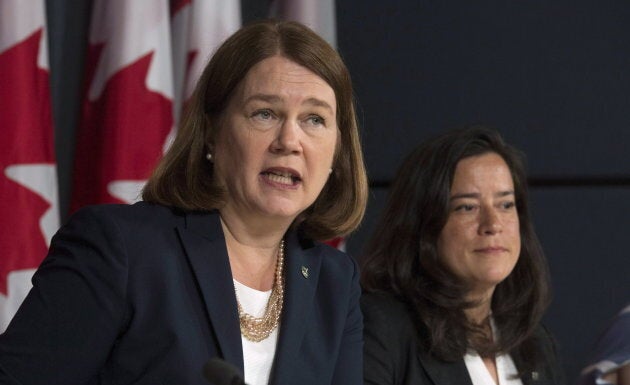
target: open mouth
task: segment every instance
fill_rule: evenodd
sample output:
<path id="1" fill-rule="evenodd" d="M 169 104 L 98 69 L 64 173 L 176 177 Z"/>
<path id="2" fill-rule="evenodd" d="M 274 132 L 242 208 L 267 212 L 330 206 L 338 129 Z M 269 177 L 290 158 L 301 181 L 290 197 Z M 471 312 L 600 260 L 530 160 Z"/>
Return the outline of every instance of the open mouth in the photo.
<path id="1" fill-rule="evenodd" d="M 274 170 L 266 170 L 261 173 L 261 175 L 271 182 L 283 185 L 294 186 L 301 182 L 300 176 L 290 171 L 273 169 Z"/>

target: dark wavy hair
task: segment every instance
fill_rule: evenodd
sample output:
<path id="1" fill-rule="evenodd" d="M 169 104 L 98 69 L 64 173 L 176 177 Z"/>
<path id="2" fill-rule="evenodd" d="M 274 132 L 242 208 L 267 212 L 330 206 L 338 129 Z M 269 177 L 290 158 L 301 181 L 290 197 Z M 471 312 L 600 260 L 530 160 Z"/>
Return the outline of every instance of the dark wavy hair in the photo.
<path id="1" fill-rule="evenodd" d="M 399 169 L 390 193 L 387 205 L 362 260 L 362 283 L 365 290 L 391 293 L 408 305 L 417 321 L 421 322 L 427 331 L 420 335 L 433 355 L 445 361 L 461 359 L 470 347 L 483 356 L 491 356 L 500 352 L 519 352 L 524 357 L 535 358 L 533 333 L 549 302 L 549 283 L 547 265 L 542 249 L 533 227 L 528 210 L 527 186 L 524 159 L 521 153 L 504 142 L 496 130 L 482 126 L 471 126 L 448 132 L 422 144 L 409 155 Z M 502 157 L 510 169 L 514 184 L 516 205 L 520 222 L 521 253 L 511 274 L 495 288 L 491 305 L 493 318 L 500 337 L 497 341 L 479 337 L 479 327 L 466 318 L 464 310 L 477 304 L 466 300 L 467 286 L 438 261 L 437 240 L 447 221 L 450 191 L 456 167 L 461 159 L 494 152 Z M 533 366 L 536 362 L 530 361 L 527 366 Z"/>

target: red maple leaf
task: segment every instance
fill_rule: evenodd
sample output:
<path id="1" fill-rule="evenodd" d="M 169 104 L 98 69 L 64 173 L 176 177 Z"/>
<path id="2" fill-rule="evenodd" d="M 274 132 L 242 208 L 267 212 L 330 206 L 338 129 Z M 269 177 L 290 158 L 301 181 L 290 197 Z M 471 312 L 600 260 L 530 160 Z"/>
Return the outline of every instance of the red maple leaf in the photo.
<path id="1" fill-rule="evenodd" d="M 108 79 L 102 94 L 93 102 L 88 100 L 87 93 L 103 50 L 103 45 L 91 46 L 88 58 L 82 117 L 78 132 L 75 159 L 72 205 L 73 211 L 85 205 L 100 203 L 121 203 L 107 192 L 107 186 L 110 182 L 118 180 L 146 180 L 162 155 L 162 146 L 172 126 L 172 101 L 163 95 L 148 89 L 146 85 L 147 72 L 154 53 L 148 53 L 129 65 L 121 69 Z"/>
<path id="2" fill-rule="evenodd" d="M 6 167 L 17 164 L 54 163 L 52 119 L 51 114 L 48 71 L 37 67 L 37 61 L 42 32 L 41 28 L 21 42 L 0 54 L 0 126 L 2 130 L 2 139 L 0 143 L 0 236 L 0 293 L 7 294 L 7 276 L 10 271 L 36 268 L 46 254 L 47 246 L 39 225 L 39 220 L 50 205 L 37 194 L 7 178 Z"/>

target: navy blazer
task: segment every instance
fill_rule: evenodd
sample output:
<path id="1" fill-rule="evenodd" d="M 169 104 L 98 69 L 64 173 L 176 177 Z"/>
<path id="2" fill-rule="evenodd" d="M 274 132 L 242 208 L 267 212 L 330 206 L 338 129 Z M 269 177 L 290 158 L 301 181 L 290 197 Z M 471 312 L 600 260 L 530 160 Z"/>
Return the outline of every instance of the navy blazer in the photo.
<path id="1" fill-rule="evenodd" d="M 224 359 L 243 371 L 243 358 L 236 300 L 226 246 L 218 213 L 187 213 L 148 203 L 139 203 L 134 205 L 101 205 L 80 210 L 53 238 L 49 253 L 33 278 L 33 288 L 6 331 L 0 338 L 0 384 L 39 385 L 103 384 L 168 385 L 207 384 L 202 375 L 202 367 L 212 357 Z M 357 266 L 351 257 L 328 246 L 310 241 L 291 229 L 286 236 L 285 301 L 280 324 L 278 343 L 269 384 L 362 384 L 362 319 L 359 302 L 360 292 Z"/>
<path id="2" fill-rule="evenodd" d="M 390 295 L 377 293 L 364 293 L 361 302 L 365 323 L 364 335 L 365 341 L 364 355 L 365 365 L 364 375 L 366 384 L 373 385 L 473 385 L 463 358 L 454 362 L 441 361 L 430 354 L 427 348 L 421 341 L 418 324 L 414 321 L 410 311 L 406 305 Z M 524 385 L 555 385 L 564 384 L 564 376 L 558 361 L 553 340 L 543 327 L 539 327 L 535 334 L 543 357 L 539 357 L 542 365 L 532 372 L 525 373 L 520 377 Z M 516 354 L 510 354 L 518 370 L 524 358 Z"/>

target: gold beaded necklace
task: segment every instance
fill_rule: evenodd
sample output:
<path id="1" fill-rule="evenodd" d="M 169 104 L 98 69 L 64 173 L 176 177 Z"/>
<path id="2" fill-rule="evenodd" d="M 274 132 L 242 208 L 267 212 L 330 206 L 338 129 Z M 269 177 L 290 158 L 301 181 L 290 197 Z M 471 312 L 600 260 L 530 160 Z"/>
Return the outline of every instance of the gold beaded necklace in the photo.
<path id="1" fill-rule="evenodd" d="M 271 294 L 268 300 L 264 315 L 259 318 L 252 316 L 244 311 L 236 295 L 239 318 L 241 334 L 250 341 L 259 342 L 267 338 L 276 328 L 278 324 L 282 310 L 284 290 L 283 273 L 284 251 L 284 240 L 281 240 L 279 247 L 274 284 Z"/>

